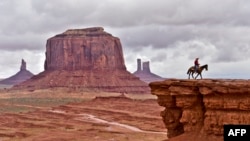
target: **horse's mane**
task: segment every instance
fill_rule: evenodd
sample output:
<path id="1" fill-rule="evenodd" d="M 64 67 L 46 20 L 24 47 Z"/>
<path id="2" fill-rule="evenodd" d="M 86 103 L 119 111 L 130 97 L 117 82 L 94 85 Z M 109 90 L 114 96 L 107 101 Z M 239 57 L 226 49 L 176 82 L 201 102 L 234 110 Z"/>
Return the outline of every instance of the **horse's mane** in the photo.
<path id="1" fill-rule="evenodd" d="M 204 65 L 200 66 L 202 67 L 209 66 L 206 64 Z"/>

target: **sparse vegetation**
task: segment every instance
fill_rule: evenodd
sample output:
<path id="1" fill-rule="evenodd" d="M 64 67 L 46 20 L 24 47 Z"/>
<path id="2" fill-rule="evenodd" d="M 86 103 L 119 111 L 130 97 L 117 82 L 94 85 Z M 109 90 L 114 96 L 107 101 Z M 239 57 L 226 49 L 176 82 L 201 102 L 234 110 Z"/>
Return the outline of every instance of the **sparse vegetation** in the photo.
<path id="1" fill-rule="evenodd" d="M 0 90 L 3 89 L 11 88 L 12 86 L 13 85 L 8 85 L 0 84 Z"/>
<path id="2" fill-rule="evenodd" d="M 160 132 L 165 131 L 164 125 L 161 121 L 159 115 L 161 108 L 158 106 L 156 101 L 143 101 L 147 99 L 156 99 L 156 96 L 148 94 L 125 94 L 94 91 L 81 91 L 75 92 L 65 89 L 58 88 L 56 89 L 49 89 L 29 91 L 15 90 L 17 91 L 3 90 L 0 91 L 0 122 L 1 124 L 0 129 L 1 139 L 6 140 L 38 140 L 41 138 L 44 140 L 76 140 L 87 141 L 93 139 L 107 141 L 113 140 L 126 141 L 139 141 L 143 140 L 148 141 L 167 139 L 166 134 L 159 134 L 138 132 L 108 123 L 118 123 L 136 127 L 142 130 Z M 94 116 L 102 121 L 108 121 L 104 123 L 85 117 L 86 114 Z"/>
<path id="3" fill-rule="evenodd" d="M 74 98 L 30 98 L 27 97 L 23 98 L 14 98 L 0 99 L 0 105 L 1 105 L 0 109 L 0 113 L 15 112 L 13 113 L 20 112 L 24 112 L 31 111 L 37 108 L 50 108 L 50 107 L 62 105 L 73 102 L 73 103 L 82 101 L 82 99 Z"/>
<path id="4" fill-rule="evenodd" d="M 0 90 L 0 113 L 15 112 L 13 113 L 31 111 L 38 108 L 48 108 L 66 104 L 71 103 L 75 103 L 84 101 L 88 101 L 94 98 L 99 96 L 104 97 L 114 96 L 118 96 L 122 95 L 119 93 L 99 92 L 83 91 L 73 92 L 67 89 L 61 88 L 54 88 L 56 89 L 52 89 L 36 90 L 31 92 L 29 91 L 22 91 L 18 90 L 14 91 L 13 90 L 9 91 L 8 89 L 6 90 Z M 132 99 L 142 99 L 140 100 L 149 99 L 156 99 L 156 96 L 149 94 L 125 94 L 124 96 L 128 97 Z"/>

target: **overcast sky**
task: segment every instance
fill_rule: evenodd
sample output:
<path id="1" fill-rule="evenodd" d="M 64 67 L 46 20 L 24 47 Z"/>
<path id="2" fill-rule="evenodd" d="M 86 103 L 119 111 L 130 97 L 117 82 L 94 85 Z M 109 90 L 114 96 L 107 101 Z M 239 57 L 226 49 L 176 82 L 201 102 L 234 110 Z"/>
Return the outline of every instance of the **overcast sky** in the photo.
<path id="1" fill-rule="evenodd" d="M 132 72 L 136 71 L 136 59 L 140 58 L 144 61 L 150 61 L 150 67 L 152 72 L 163 77 L 180 78 L 187 78 L 187 69 L 192 66 L 195 58 L 199 56 L 201 65 L 208 64 L 209 70 L 203 72 L 203 77 L 208 78 L 229 78 L 250 79 L 250 0 L 142 0 L 42 0 L 1 0 L 0 3 L 0 70 L 0 78 L 6 78 L 16 73 L 20 68 L 22 57 L 27 63 L 27 69 L 36 74 L 42 72 L 45 58 L 45 47 L 47 39 L 68 29 L 93 27 L 94 26 L 100 26 L 104 27 L 105 31 L 110 33 L 114 36 L 119 37 L 122 43 L 125 62 L 128 71 Z"/>

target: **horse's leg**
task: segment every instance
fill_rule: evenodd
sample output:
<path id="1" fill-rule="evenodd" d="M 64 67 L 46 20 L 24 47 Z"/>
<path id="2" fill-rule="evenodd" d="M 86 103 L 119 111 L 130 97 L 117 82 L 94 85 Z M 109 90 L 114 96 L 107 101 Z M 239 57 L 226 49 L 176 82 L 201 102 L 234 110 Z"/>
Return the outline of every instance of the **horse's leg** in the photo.
<path id="1" fill-rule="evenodd" d="M 187 73 L 188 75 L 188 79 L 190 79 L 190 73 L 189 69 Z"/>
<path id="2" fill-rule="evenodd" d="M 196 77 L 195 78 L 195 79 L 200 75 L 201 80 L 202 78 L 202 74 L 200 73 L 198 73 Z"/>
<path id="3" fill-rule="evenodd" d="M 194 72 L 192 72 L 192 77 L 194 80 L 194 75 L 193 77 Z"/>
<path id="4" fill-rule="evenodd" d="M 196 80 L 199 74 L 198 72 L 195 78 Z"/>

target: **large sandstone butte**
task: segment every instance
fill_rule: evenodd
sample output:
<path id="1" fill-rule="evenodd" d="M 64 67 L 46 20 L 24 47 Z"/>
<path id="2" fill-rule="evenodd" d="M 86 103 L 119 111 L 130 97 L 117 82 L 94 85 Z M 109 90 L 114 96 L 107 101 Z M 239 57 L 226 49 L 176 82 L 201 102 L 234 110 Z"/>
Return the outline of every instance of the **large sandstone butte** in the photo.
<path id="1" fill-rule="evenodd" d="M 176 141 L 191 140 L 196 141 L 200 140 L 205 141 L 223 141 L 223 125 L 230 124 L 250 124 L 250 80 L 212 79 L 195 80 L 173 79 L 168 80 L 155 82 L 150 83 L 151 91 L 152 94 L 158 96 L 158 105 L 165 107 L 165 111 L 160 112 L 166 127 L 168 130 L 168 137 L 171 137 L 170 141 Z"/>
<path id="2" fill-rule="evenodd" d="M 28 81 L 13 87 L 18 89 L 22 88 L 37 89 L 55 87 L 65 87 L 77 89 L 94 89 L 113 92 L 149 93 L 150 91 L 147 83 L 143 82 L 126 70 L 126 68 L 123 55 L 122 46 L 119 39 L 104 31 L 103 27 L 92 27 L 94 28 L 78 29 L 71 29 L 61 34 L 59 34 L 47 40 L 46 49 L 46 58 L 44 66 L 45 71 L 33 77 Z"/>
<path id="3" fill-rule="evenodd" d="M 149 61 L 141 63 L 141 59 L 137 59 L 137 69 L 133 74 L 138 77 L 143 81 L 147 83 L 149 83 L 155 81 L 161 81 L 166 79 L 162 77 L 151 72 L 150 67 L 150 63 Z"/>
<path id="4" fill-rule="evenodd" d="M 20 83 L 26 80 L 31 78 L 34 74 L 32 73 L 28 70 L 27 70 L 26 66 L 26 62 L 22 59 L 21 63 L 20 72 L 19 70 L 16 74 L 9 77 L 1 81 L 0 80 L 0 84 L 11 85 L 15 85 Z"/>

